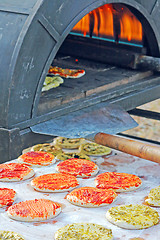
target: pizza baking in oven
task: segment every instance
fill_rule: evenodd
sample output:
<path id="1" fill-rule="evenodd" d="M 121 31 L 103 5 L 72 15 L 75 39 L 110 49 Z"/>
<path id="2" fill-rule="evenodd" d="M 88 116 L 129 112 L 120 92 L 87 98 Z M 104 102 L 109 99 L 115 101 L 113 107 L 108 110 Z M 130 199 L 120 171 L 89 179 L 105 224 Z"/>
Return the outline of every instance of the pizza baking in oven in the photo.
<path id="1" fill-rule="evenodd" d="M 94 176 L 98 173 L 99 169 L 99 167 L 93 162 L 88 160 L 82 159 L 70 159 L 59 163 L 56 167 L 56 169 L 58 172 L 70 174 L 77 177 L 90 177 Z"/>
<path id="2" fill-rule="evenodd" d="M 55 163 L 55 159 L 53 158 L 55 158 L 53 154 L 41 151 L 31 151 L 26 153 L 25 153 L 18 157 L 18 161 L 22 163 L 25 163 L 31 166 L 35 166 L 39 167 L 43 166 L 47 166 Z"/>
<path id="3" fill-rule="evenodd" d="M 148 205 L 153 206 L 160 207 L 160 186 L 159 186 L 157 187 L 156 187 L 150 190 L 147 200 L 146 198 L 145 201 Z"/>
<path id="4" fill-rule="evenodd" d="M 114 207 L 113 207 L 107 211 L 106 216 L 107 220 L 112 223 L 122 228 L 129 229 L 142 229 L 150 227 L 158 223 L 159 221 L 159 217 L 158 212 L 148 206 L 137 204 L 133 205 L 131 204 L 129 205 L 122 205 Z"/>
<path id="5" fill-rule="evenodd" d="M 83 144 L 79 147 L 79 151 L 87 155 L 96 156 L 98 156 L 107 155 L 111 153 L 111 149 L 107 147 L 100 145 L 96 143 L 90 142 L 88 142 Z"/>
<path id="6" fill-rule="evenodd" d="M 79 70 L 73 69 L 65 69 L 55 66 L 53 67 L 51 66 L 48 72 L 50 74 L 58 75 L 65 78 L 78 78 L 82 77 L 85 73 L 85 70 L 77 69 Z"/>
<path id="7" fill-rule="evenodd" d="M 105 206 L 112 203 L 115 199 L 116 199 L 117 195 L 113 190 L 99 189 L 92 187 L 83 187 L 75 189 L 73 191 L 68 194 L 67 193 L 66 199 L 71 203 L 78 206 L 85 207 L 98 207 Z"/>
<path id="8" fill-rule="evenodd" d="M 55 240 L 65 240 L 63 239 L 70 240 L 83 240 L 81 239 L 88 240 L 111 240 L 113 239 L 112 230 L 105 227 L 104 226 L 92 223 L 71 223 L 73 224 L 69 224 L 59 229 L 55 234 Z"/>
<path id="9" fill-rule="evenodd" d="M 34 174 L 34 173 L 33 169 L 32 169 L 25 164 L 17 163 L 9 163 L 5 164 L 0 164 L 0 181 L 8 182 L 11 181 L 18 181 L 25 180 L 32 177 Z"/>
<path id="10" fill-rule="evenodd" d="M 57 146 L 61 147 L 62 148 L 71 149 L 75 149 L 79 147 L 82 143 L 84 143 L 85 140 L 81 138 L 72 138 L 60 137 L 56 137 L 53 142 L 54 145 Z"/>
<path id="11" fill-rule="evenodd" d="M 124 173 L 110 172 L 106 172 L 99 175 L 95 178 L 95 184 L 97 188 L 106 189 L 111 189 L 115 191 L 116 192 L 122 192 L 135 190 L 140 187 L 142 183 L 141 179 L 137 176 L 132 174 Z"/>
<path id="12" fill-rule="evenodd" d="M 42 175 L 33 179 L 31 182 L 31 185 L 35 190 L 43 192 L 62 192 L 66 191 L 71 190 L 78 186 L 79 184 L 76 177 L 68 174 L 58 173 L 50 173 L 52 174 L 48 174 Z"/>
<path id="13" fill-rule="evenodd" d="M 45 220 L 50 219 L 58 215 L 61 211 L 61 205 L 57 203 L 47 199 L 35 199 L 33 200 L 28 200 L 21 202 L 15 204 L 9 207 L 7 211 L 8 216 L 12 219 L 20 221 L 30 222 L 37 221 L 41 221 Z"/>
<path id="14" fill-rule="evenodd" d="M 8 188 L 0 188 L 0 208 L 5 206 L 9 206 L 13 204 L 12 203 L 15 201 L 16 197 L 17 194 L 15 193 L 17 192 L 12 189 Z"/>

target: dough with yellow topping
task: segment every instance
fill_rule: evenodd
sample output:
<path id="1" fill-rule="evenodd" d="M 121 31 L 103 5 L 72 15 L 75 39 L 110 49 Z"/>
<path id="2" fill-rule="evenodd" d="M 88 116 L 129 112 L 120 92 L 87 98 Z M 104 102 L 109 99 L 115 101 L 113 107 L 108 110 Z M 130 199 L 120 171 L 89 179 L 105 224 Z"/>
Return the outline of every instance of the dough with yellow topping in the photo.
<path id="1" fill-rule="evenodd" d="M 159 207 L 160 207 L 160 186 L 157 187 L 152 189 L 149 194 L 147 199 L 144 201 L 149 205 Z"/>
<path id="2" fill-rule="evenodd" d="M 53 145 L 48 143 L 43 143 L 45 144 L 38 144 L 33 146 L 30 151 L 43 151 L 53 154 L 53 155 L 57 155 L 57 154 L 62 152 L 62 149 L 60 147 L 56 146 Z"/>
<path id="3" fill-rule="evenodd" d="M 0 239 L 3 240 L 25 240 L 21 235 L 15 232 L 11 231 L 8 231 L 2 230 L 0 232 Z"/>
<path id="4" fill-rule="evenodd" d="M 157 211 L 153 209 L 148 206 L 138 204 L 134 205 L 130 204 L 131 205 L 122 205 L 114 207 L 113 207 L 107 211 L 106 216 L 107 220 L 112 223 L 122 228 L 129 229 L 141 229 L 148 228 L 158 223 L 159 221 L 159 216 Z"/>
<path id="5" fill-rule="evenodd" d="M 90 157 L 82 153 L 76 152 L 64 152 L 57 154 L 57 156 L 55 158 L 55 160 L 61 160 L 62 161 L 74 158 L 82 159 L 91 160 Z"/>
<path id="6" fill-rule="evenodd" d="M 111 153 L 111 149 L 107 147 L 100 145 L 96 143 L 90 142 L 88 142 L 83 144 L 79 147 L 79 151 L 87 155 L 96 156 L 98 156 L 107 155 Z"/>
<path id="7" fill-rule="evenodd" d="M 59 229 L 55 234 L 55 240 L 95 240 L 111 240 L 113 239 L 112 230 L 105 227 L 104 226 L 92 223 L 72 223 L 74 224 L 69 224 Z"/>
<path id="8" fill-rule="evenodd" d="M 62 137 L 58 137 L 54 139 L 53 144 L 56 146 L 58 146 L 62 148 L 70 149 L 74 149 L 78 148 L 81 144 L 85 142 L 85 139 L 79 138 L 68 138 Z"/>

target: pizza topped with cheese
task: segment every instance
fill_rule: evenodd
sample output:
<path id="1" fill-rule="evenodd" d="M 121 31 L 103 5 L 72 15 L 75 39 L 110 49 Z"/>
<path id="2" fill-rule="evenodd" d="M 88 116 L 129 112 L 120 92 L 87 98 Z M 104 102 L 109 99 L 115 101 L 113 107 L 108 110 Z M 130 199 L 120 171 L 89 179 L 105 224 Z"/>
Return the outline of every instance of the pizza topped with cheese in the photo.
<path id="1" fill-rule="evenodd" d="M 38 167 L 51 165 L 51 164 L 55 163 L 54 155 L 53 155 L 50 153 L 45 152 L 41 151 L 31 151 L 26 153 L 25 153 L 18 157 L 18 161 L 24 163 L 25 163 L 31 166 L 38 166 Z"/>
<path id="2" fill-rule="evenodd" d="M 153 206 L 160 207 L 160 186 L 159 186 L 157 187 L 156 187 L 150 190 L 147 200 L 146 198 L 145 201 L 148 205 Z"/>
<path id="3" fill-rule="evenodd" d="M 86 142 L 88 143 L 81 144 L 79 148 L 79 151 L 87 155 L 96 156 L 98 156 L 107 155 L 111 153 L 111 149 L 107 147 L 100 145 L 96 143 L 90 142 Z"/>
<path id="4" fill-rule="evenodd" d="M 84 143 L 85 140 L 81 138 L 72 138 L 60 137 L 56 137 L 53 142 L 54 145 L 57 146 L 61 147 L 62 148 L 71 149 L 75 149 L 79 147 L 82 143 Z"/>
<path id="5" fill-rule="evenodd" d="M 59 163 L 56 167 L 56 169 L 58 172 L 65 173 L 73 175 L 77 177 L 89 177 L 94 176 L 98 173 L 99 169 L 99 167 L 93 162 L 88 160 L 82 159 L 70 159 Z"/>
<path id="6" fill-rule="evenodd" d="M 5 182 L 12 181 L 19 181 L 24 180 L 30 178 L 34 175 L 34 173 L 33 169 L 32 169 L 25 164 L 17 163 L 9 163 L 7 164 L 0 164 L 0 181 L 7 181 Z"/>
<path id="7" fill-rule="evenodd" d="M 42 192 L 62 192 L 66 191 L 71 190 L 79 185 L 79 184 L 76 177 L 68 174 L 58 173 L 50 173 L 52 174 L 48 174 L 42 175 L 33 179 L 31 182 L 31 186 L 35 189 Z"/>
<path id="8" fill-rule="evenodd" d="M 70 240 L 83 240 L 81 239 L 88 240 L 111 240 L 113 239 L 112 230 L 105 227 L 104 226 L 92 223 L 71 223 L 73 224 L 69 224 L 57 230 L 55 234 L 55 240 L 65 240 L 63 239 Z"/>
<path id="9" fill-rule="evenodd" d="M 35 199 L 33 200 L 28 200 L 21 202 L 15 204 L 9 207 L 7 213 L 9 217 L 15 220 L 22 221 L 32 222 L 33 221 L 41 221 L 45 220 L 50 219 L 58 215 L 61 211 L 61 205 L 57 203 L 47 199 Z"/>
<path id="10" fill-rule="evenodd" d="M 62 152 L 62 149 L 60 147 L 52 145 L 53 144 L 48 143 L 44 143 L 42 144 L 37 144 L 31 147 L 30 151 L 42 151 L 50 153 L 54 155 L 58 155 L 57 154 Z"/>
<path id="11" fill-rule="evenodd" d="M 16 193 L 13 189 L 7 188 L 0 188 L 0 207 L 8 206 L 13 205 L 11 204 L 15 201 L 16 197 Z"/>
<path id="12" fill-rule="evenodd" d="M 25 240 L 21 235 L 13 231 L 11 231 L 1 230 L 0 233 L 0 239 L 3 240 Z"/>
<path id="13" fill-rule="evenodd" d="M 51 66 L 48 72 L 50 74 L 58 75 L 65 78 L 78 78 L 82 77 L 85 73 L 85 70 L 77 69 L 79 70 L 75 69 L 64 69 L 56 66 L 52 67 L 54 66 Z"/>
<path id="14" fill-rule="evenodd" d="M 112 189 L 117 192 L 131 191 L 136 189 L 140 187 L 142 183 L 141 179 L 137 176 L 132 174 L 124 173 L 110 172 L 106 172 L 99 175 L 95 178 L 95 183 L 97 188 L 106 189 Z"/>
<path id="15" fill-rule="evenodd" d="M 112 223 L 122 228 L 131 229 L 142 229 L 150 227 L 158 223 L 159 221 L 159 217 L 158 212 L 148 206 L 137 204 L 134 205 L 132 204 L 128 205 L 122 205 L 114 207 L 113 207 L 107 211 L 106 216 L 107 220 Z"/>
<path id="16" fill-rule="evenodd" d="M 75 158 L 79 159 L 83 159 L 90 160 L 92 159 L 88 156 L 80 152 L 63 152 L 58 154 L 57 154 L 55 158 L 56 160 L 60 160 L 62 161 Z"/>
<path id="17" fill-rule="evenodd" d="M 85 207 L 96 207 L 105 206 L 112 203 L 115 199 L 117 196 L 117 194 L 112 190 L 100 189 L 92 187 L 80 187 L 82 188 L 75 189 L 66 196 L 66 199 L 71 203 L 78 206 Z"/>

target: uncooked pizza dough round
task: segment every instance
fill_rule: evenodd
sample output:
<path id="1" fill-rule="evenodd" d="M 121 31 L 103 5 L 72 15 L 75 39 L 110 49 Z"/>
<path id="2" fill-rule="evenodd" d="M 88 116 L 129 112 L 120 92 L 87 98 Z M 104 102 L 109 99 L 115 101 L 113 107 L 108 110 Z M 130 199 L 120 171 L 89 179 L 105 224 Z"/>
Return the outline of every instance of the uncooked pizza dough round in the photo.
<path id="1" fill-rule="evenodd" d="M 83 144 L 81 144 L 80 148 L 79 146 L 79 151 L 87 155 L 96 156 L 98 156 L 107 155 L 111 153 L 111 149 L 107 147 L 100 145 L 96 143 L 91 142 L 87 142 Z"/>
<path id="2" fill-rule="evenodd" d="M 153 209 L 148 206 L 138 204 L 134 205 L 130 204 L 131 205 L 124 205 L 113 207 L 107 211 L 106 216 L 107 220 L 112 223 L 122 228 L 129 229 L 141 229 L 148 228 L 158 223 L 159 221 L 159 216 L 157 211 Z"/>
<path id="3" fill-rule="evenodd" d="M 10 163 L 6 164 L 0 164 L 0 181 L 8 182 L 11 181 L 18 181 L 25 180 L 32 177 L 34 174 L 34 173 L 33 169 L 32 169 L 25 164 L 17 163 Z"/>
<path id="4" fill-rule="evenodd" d="M 80 188 L 74 189 L 73 191 L 68 194 L 67 193 L 66 199 L 71 203 L 78 206 L 85 207 L 98 207 L 105 206 L 112 203 L 115 199 L 116 199 L 117 195 L 114 191 L 111 190 L 99 189 L 92 187 L 82 187 Z"/>
<path id="5" fill-rule="evenodd" d="M 73 175 L 77 177 L 89 177 L 94 176 L 98 173 L 99 169 L 99 167 L 93 162 L 88 160 L 82 159 L 70 159 L 72 160 L 67 160 L 59 163 L 56 167 L 56 169 L 58 172 L 65 173 Z"/>
<path id="6" fill-rule="evenodd" d="M 29 222 L 37 221 L 41 221 L 45 220 L 50 219 L 58 215 L 61 211 L 61 205 L 57 203 L 47 199 L 36 199 L 32 200 L 28 200 L 21 202 L 15 204 L 9 207 L 7 213 L 10 218 L 15 220 Z"/>
<path id="7" fill-rule="evenodd" d="M 55 234 L 55 240 L 83 240 L 81 239 L 88 240 L 111 240 L 113 239 L 112 230 L 105 227 L 104 226 L 92 223 L 72 223 L 74 224 L 69 224 L 59 229 Z"/>
<path id="8" fill-rule="evenodd" d="M 12 203 L 15 201 L 16 197 L 17 194 L 15 193 L 17 192 L 12 189 L 8 188 L 0 188 L 0 208 L 5 206 L 9 206 L 13 204 Z"/>
<path id="9" fill-rule="evenodd" d="M 132 174 L 124 173 L 110 172 L 106 172 L 99 175 L 95 178 L 95 184 L 97 188 L 106 189 L 112 189 L 117 192 L 122 192 L 135 190 L 140 187 L 142 183 L 141 179 L 137 176 Z"/>
<path id="10" fill-rule="evenodd" d="M 149 194 L 147 199 L 145 199 L 145 202 L 149 205 L 153 206 L 160 207 L 160 186 L 156 187 L 152 189 L 151 190 Z"/>
<path id="11" fill-rule="evenodd" d="M 55 163 L 54 155 L 53 155 L 50 153 L 45 152 L 41 151 L 32 151 L 25 153 L 18 157 L 18 161 L 22 163 L 25 163 L 31 166 L 36 166 L 38 167 L 51 165 Z"/>
<path id="12" fill-rule="evenodd" d="M 38 191 L 45 192 L 61 192 L 68 191 L 73 189 L 79 185 L 78 181 L 76 177 L 68 174 L 58 173 L 51 173 L 53 174 L 48 174 L 42 175 L 33 179 L 31 182 L 31 186 Z"/>

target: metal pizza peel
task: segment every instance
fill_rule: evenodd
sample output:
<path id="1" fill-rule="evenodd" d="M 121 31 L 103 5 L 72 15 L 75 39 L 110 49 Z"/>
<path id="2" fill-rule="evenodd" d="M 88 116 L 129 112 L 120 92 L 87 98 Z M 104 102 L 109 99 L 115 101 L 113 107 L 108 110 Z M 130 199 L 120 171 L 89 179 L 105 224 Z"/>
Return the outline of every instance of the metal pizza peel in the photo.
<path id="1" fill-rule="evenodd" d="M 92 140 L 94 139 L 94 135 L 99 132 L 111 134 L 116 134 L 135 127 L 138 125 L 132 117 L 124 110 L 119 105 L 113 104 L 107 104 L 103 102 L 95 105 L 84 108 L 74 112 L 69 113 L 59 117 L 52 119 L 48 121 L 37 124 L 31 127 L 31 129 L 34 133 L 38 133 L 43 134 L 54 136 L 60 136 L 70 138 L 86 138 Z"/>

